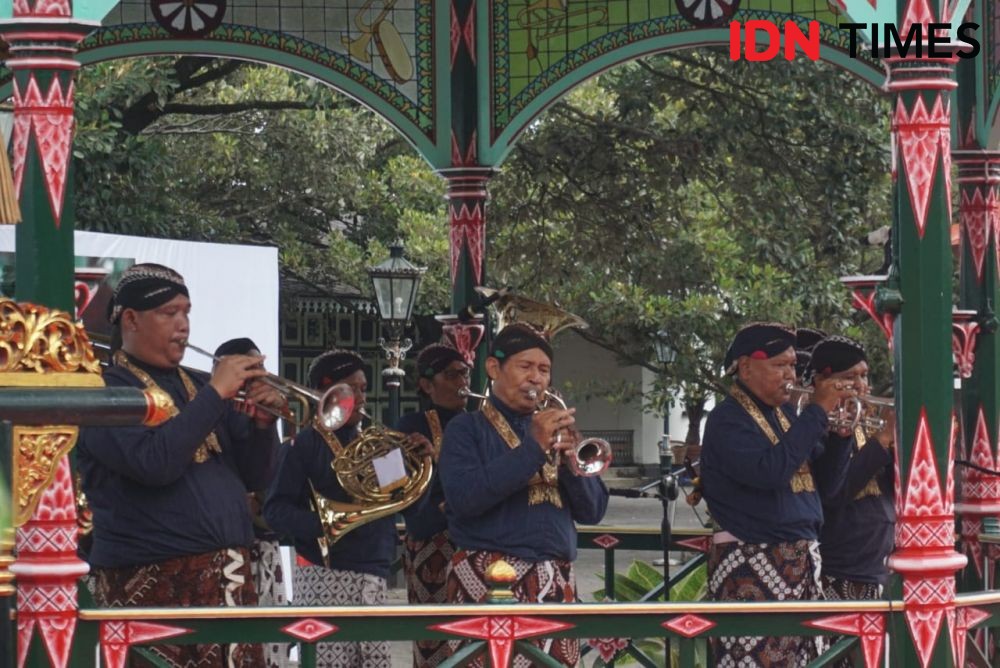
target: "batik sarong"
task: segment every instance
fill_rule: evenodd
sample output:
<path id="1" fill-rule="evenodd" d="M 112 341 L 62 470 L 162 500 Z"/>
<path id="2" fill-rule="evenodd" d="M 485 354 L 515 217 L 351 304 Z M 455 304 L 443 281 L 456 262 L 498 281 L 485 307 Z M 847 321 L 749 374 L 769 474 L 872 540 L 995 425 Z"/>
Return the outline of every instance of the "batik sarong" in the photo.
<path id="1" fill-rule="evenodd" d="M 259 606 L 284 606 L 287 602 L 281 561 L 280 548 L 277 541 L 263 540 L 256 540 L 250 550 L 251 568 L 255 588 L 258 594 Z M 266 668 L 290 668 L 291 664 L 289 657 L 290 643 L 270 643 L 263 646 Z"/>
<path id="2" fill-rule="evenodd" d="M 498 552 L 472 551 L 459 550 L 453 556 L 448 581 L 448 600 L 452 603 L 484 603 L 489 598 L 490 590 L 484 574 L 491 564 L 500 559 L 508 563 L 516 572 L 516 581 L 509 587 L 517 601 L 529 603 L 572 603 L 577 602 L 573 562 L 558 560 L 531 562 Z M 579 642 L 575 639 L 542 639 L 526 640 L 567 666 L 575 666 L 580 658 Z M 527 668 L 535 664 L 529 659 L 517 652 L 511 664 L 516 668 Z M 452 650 L 456 651 L 465 643 L 452 641 Z M 484 665 L 481 656 L 478 661 L 467 665 L 479 667 Z"/>
<path id="3" fill-rule="evenodd" d="M 387 584 L 385 579 L 371 574 L 327 568 L 310 564 L 306 565 L 300 561 L 293 566 L 293 605 L 300 606 L 385 605 L 387 598 Z M 360 642 L 339 642 L 317 643 L 317 668 L 391 668 L 390 644 L 384 641 L 364 641 Z"/>
<path id="4" fill-rule="evenodd" d="M 821 580 L 824 597 L 828 600 L 880 600 L 882 593 L 882 586 L 876 583 L 867 583 L 849 580 L 822 574 Z M 854 664 L 849 657 L 844 657 L 833 664 L 833 668 L 852 668 Z M 833 637 L 830 641 L 831 646 L 842 639 L 842 637 Z"/>
<path id="5" fill-rule="evenodd" d="M 205 554 L 181 557 L 144 566 L 93 569 L 89 583 L 96 603 L 102 607 L 135 607 L 254 606 L 258 603 L 251 576 L 248 550 L 240 548 L 221 550 Z M 147 648 L 177 668 L 258 668 L 265 665 L 261 645 L 240 644 L 219 645 L 154 645 Z M 133 668 L 151 668 L 153 664 L 137 656 L 133 648 L 127 665 Z"/>
<path id="6" fill-rule="evenodd" d="M 793 542 L 768 545 L 733 542 L 713 545 L 709 553 L 708 569 L 710 598 L 716 601 L 781 601 L 814 600 L 822 598 L 819 580 L 820 560 L 817 541 L 800 540 Z M 821 637 L 722 637 L 711 640 L 715 666 L 722 668 L 801 668 L 818 656 L 825 644 Z"/>
<path id="7" fill-rule="evenodd" d="M 448 602 L 447 591 L 447 574 L 455 549 L 446 530 L 426 540 L 417 540 L 407 536 L 404 542 L 404 564 L 406 576 L 408 601 L 413 604 L 442 604 Z M 413 668 L 434 668 L 452 654 L 448 641 L 422 640 L 413 642 Z"/>

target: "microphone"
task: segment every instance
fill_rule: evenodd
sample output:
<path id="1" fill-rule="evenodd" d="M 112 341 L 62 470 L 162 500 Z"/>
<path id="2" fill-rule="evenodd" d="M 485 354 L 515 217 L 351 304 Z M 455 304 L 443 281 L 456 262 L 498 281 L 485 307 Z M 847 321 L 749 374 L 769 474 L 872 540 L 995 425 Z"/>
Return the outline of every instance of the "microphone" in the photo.
<path id="1" fill-rule="evenodd" d="M 475 319 L 477 315 L 483 314 L 486 308 L 508 294 L 511 288 L 507 286 L 498 290 L 489 297 L 479 297 L 461 309 L 458 315 L 459 322 L 466 323 Z"/>

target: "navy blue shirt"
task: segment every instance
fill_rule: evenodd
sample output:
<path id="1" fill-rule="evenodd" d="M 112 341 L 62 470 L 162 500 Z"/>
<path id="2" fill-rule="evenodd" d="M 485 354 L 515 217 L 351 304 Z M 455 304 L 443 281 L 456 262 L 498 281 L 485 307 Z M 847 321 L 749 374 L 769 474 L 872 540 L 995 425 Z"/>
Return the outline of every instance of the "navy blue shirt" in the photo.
<path id="1" fill-rule="evenodd" d="M 270 527 L 279 534 L 293 538 L 297 553 L 315 565 L 324 565 L 318 542 L 323 533 L 318 514 L 312 509 L 310 483 L 316 491 L 331 500 L 346 501 L 352 500 L 342 488 L 332 467 L 333 451 L 313 426 L 298 432 L 293 441 L 280 449 L 276 474 L 267 494 L 263 514 Z M 336 542 L 329 545 L 329 568 L 372 574 L 387 579 L 394 558 L 397 535 L 393 516 L 389 516 L 362 525 L 348 532 Z M 335 432 L 341 444 L 346 445 L 358 435 L 356 427 L 345 427 Z"/>
<path id="2" fill-rule="evenodd" d="M 441 481 L 446 499 L 446 513 L 452 540 L 459 549 L 503 552 L 532 562 L 555 559 L 573 561 L 576 556 L 576 531 L 574 523 L 598 524 L 604 516 L 608 501 L 607 489 L 600 477 L 576 477 L 564 465 L 559 471 L 558 486 L 564 507 L 559 508 L 547 502 L 534 505 L 528 503 L 528 482 L 542 467 L 546 460 L 545 452 L 530 434 L 532 414 L 519 415 L 492 396 L 490 400 L 511 426 L 520 442 L 517 448 L 510 448 L 481 412 L 461 414 L 452 419 L 445 431 L 439 463 Z"/>
<path id="3" fill-rule="evenodd" d="M 430 486 L 423 496 L 402 512 L 406 525 L 407 533 L 415 540 L 426 540 L 448 528 L 447 519 L 441 507 L 445 498 L 438 467 L 435 467 Z M 398 422 L 396 430 L 406 434 L 420 433 L 434 443 L 426 411 L 404 415 Z M 431 409 L 436 411 L 443 429 L 459 412 L 434 405 Z"/>
<path id="4" fill-rule="evenodd" d="M 131 360 L 173 398 L 179 414 L 156 427 L 89 427 L 81 429 L 76 455 L 83 490 L 87 497 L 94 519 L 93 544 L 86 558 L 95 567 L 120 567 L 144 565 L 182 556 L 200 554 L 229 547 L 250 546 L 254 538 L 246 491 L 267 485 L 278 439 L 276 428 L 257 429 L 248 417 L 233 410 L 200 373 L 188 373 L 197 392 L 190 402 L 177 369 L 163 370 Z M 112 366 L 103 373 L 108 387 L 146 387 L 127 369 Z M 223 453 L 212 455 L 204 463 L 193 462 L 194 453 L 213 429 Z"/>
<path id="5" fill-rule="evenodd" d="M 825 519 L 820 538 L 823 574 L 856 582 L 886 584 L 889 574 L 886 559 L 893 549 L 895 524 L 893 455 L 873 439 L 859 449 L 854 438 L 849 440 L 851 456 L 846 475 L 842 477 L 839 484 L 820 486 Z M 827 463 L 828 455 L 824 455 L 817 463 L 816 469 L 821 471 Z"/>
<path id="6" fill-rule="evenodd" d="M 775 446 L 744 408 L 731 395 L 714 408 L 707 418 L 701 458 L 701 477 L 709 510 L 718 525 L 744 542 L 768 544 L 818 539 L 823 517 L 820 495 L 815 491 L 792 492 L 791 480 L 804 462 L 813 461 L 823 453 L 828 419 L 822 408 L 816 405 L 808 405 L 797 418 L 788 404 L 781 407 L 791 426 L 788 432 L 782 433 L 774 408 L 763 403 L 744 387 L 739 385 L 756 404 L 779 439 Z M 843 447 L 836 465 L 843 476 L 849 451 Z"/>

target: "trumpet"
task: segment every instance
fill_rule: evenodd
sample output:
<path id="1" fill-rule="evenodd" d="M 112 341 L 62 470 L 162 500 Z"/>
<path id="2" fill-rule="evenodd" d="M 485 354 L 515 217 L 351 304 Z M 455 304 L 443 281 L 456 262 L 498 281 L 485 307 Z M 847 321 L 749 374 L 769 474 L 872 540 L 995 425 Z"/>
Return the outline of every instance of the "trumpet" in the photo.
<path id="1" fill-rule="evenodd" d="M 306 426 L 312 422 L 317 428 L 330 432 L 336 431 L 346 423 L 354 409 L 354 390 L 348 385 L 343 383 L 337 384 L 321 392 L 268 372 L 258 380 L 272 387 L 288 399 L 299 403 L 302 410 L 302 417 L 297 419 L 289 410 L 280 410 L 262 405 L 255 405 L 253 409 L 262 411 L 276 417 L 288 420 L 298 428 Z M 191 350 L 219 362 L 222 358 L 185 340 L 182 345 Z M 236 403 L 246 403 L 245 392 L 235 398 Z"/>
<path id="2" fill-rule="evenodd" d="M 581 440 L 575 447 L 572 455 L 567 463 L 576 476 L 589 477 L 600 475 L 610 466 L 613 456 L 611 445 L 606 440 L 596 437 L 592 437 Z M 537 390 L 530 390 L 528 394 L 531 399 L 537 402 L 537 411 L 547 410 L 552 404 L 565 411 L 569 407 L 559 394 L 550 390 L 544 390 L 540 399 Z M 557 444 L 562 442 L 562 432 L 557 433 Z"/>
<path id="3" fill-rule="evenodd" d="M 886 426 L 886 420 L 879 414 L 885 410 L 894 410 L 894 402 L 893 398 L 875 397 L 868 394 L 850 398 L 846 404 L 842 404 L 828 415 L 831 428 L 853 430 L 860 425 L 868 433 L 881 431 Z M 784 388 L 796 398 L 795 403 L 796 414 L 801 413 L 808 399 L 812 398 L 815 388 L 798 386 L 790 382 Z"/>
<path id="4" fill-rule="evenodd" d="M 473 392 L 466 387 L 462 387 L 456 392 L 460 397 L 467 398 L 473 398 L 483 400 L 487 399 L 489 397 L 487 395 L 479 394 Z"/>

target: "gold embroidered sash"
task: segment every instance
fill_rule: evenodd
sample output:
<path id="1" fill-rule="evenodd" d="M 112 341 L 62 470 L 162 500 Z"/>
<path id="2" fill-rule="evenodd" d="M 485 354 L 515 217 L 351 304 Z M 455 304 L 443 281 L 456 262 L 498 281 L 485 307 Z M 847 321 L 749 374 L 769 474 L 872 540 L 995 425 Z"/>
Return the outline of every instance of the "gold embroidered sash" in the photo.
<path id="1" fill-rule="evenodd" d="M 755 402 L 739 387 L 734 385 L 731 390 L 731 395 L 750 416 L 761 430 L 774 446 L 778 444 L 779 438 Z M 790 481 L 790 485 L 792 493 L 809 492 L 815 492 L 816 490 L 809 461 L 805 461 L 795 473 Z M 782 432 L 786 432 L 790 429 L 791 425 L 783 411 L 779 408 L 773 409 Z"/>
<path id="2" fill-rule="evenodd" d="M 178 415 L 179 411 L 168 392 L 162 390 L 148 373 L 133 363 L 123 351 L 119 350 L 113 354 L 114 364 L 127 370 L 143 383 L 147 389 L 159 389 L 169 400 L 167 411 L 170 418 Z M 205 463 L 212 454 L 220 454 L 222 450 L 214 430 L 210 432 L 194 453 L 193 459 L 194 463 Z M 193 400 L 196 394 L 196 390 L 190 377 L 182 368 L 178 367 L 177 371 L 180 377 L 189 401 Z"/>
<path id="3" fill-rule="evenodd" d="M 537 473 L 528 481 L 529 505 L 536 505 L 547 502 L 559 508 L 563 507 L 561 496 L 558 487 L 558 468 L 551 451 L 547 455 L 548 460 L 543 466 L 541 471 Z M 504 417 L 495 407 L 492 402 L 487 400 L 482 403 L 481 411 L 491 425 L 511 449 L 519 447 L 520 441 L 513 429 Z"/>
<path id="4" fill-rule="evenodd" d="M 883 493 L 878 482 L 878 474 L 875 474 L 858 493 L 853 500 L 858 500 L 870 496 L 879 496 Z M 868 441 L 864 431 L 860 426 L 855 428 L 855 437 L 858 449 L 859 450 L 867 445 Z"/>
<path id="5" fill-rule="evenodd" d="M 436 464 L 439 458 L 441 445 L 443 437 L 443 431 L 439 415 L 436 410 L 430 409 L 425 413 L 431 433 L 433 449 L 433 459 Z"/>

